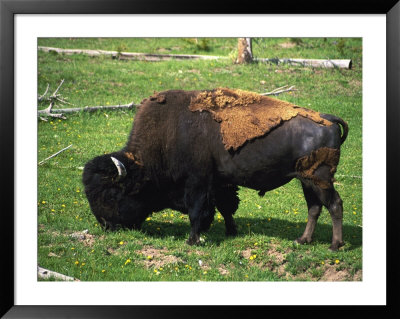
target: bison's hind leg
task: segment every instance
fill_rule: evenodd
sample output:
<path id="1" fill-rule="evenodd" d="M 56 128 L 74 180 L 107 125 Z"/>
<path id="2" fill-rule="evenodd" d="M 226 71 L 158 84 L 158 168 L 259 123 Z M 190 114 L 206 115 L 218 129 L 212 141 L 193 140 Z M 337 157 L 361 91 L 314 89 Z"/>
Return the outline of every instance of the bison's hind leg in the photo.
<path id="1" fill-rule="evenodd" d="M 307 203 L 308 211 L 308 216 L 307 223 L 306 227 L 302 236 L 296 239 L 296 242 L 302 244 L 307 243 L 311 243 L 316 224 L 319 217 L 322 209 L 322 205 L 317 194 L 314 191 L 311 186 L 307 185 L 307 182 L 302 182 L 303 192 Z"/>
<path id="2" fill-rule="evenodd" d="M 343 210 L 342 201 L 337 191 L 334 189 L 332 171 L 330 167 L 326 165 L 322 165 L 314 171 L 314 179 L 308 179 L 300 177 L 302 183 L 304 195 L 308 206 L 308 221 L 304 232 L 302 236 L 296 240 L 300 244 L 312 242 L 312 236 L 323 205 L 328 209 L 332 219 L 332 228 L 333 230 L 332 243 L 330 247 L 331 250 L 336 250 L 344 245 L 342 237 L 342 228 Z"/>

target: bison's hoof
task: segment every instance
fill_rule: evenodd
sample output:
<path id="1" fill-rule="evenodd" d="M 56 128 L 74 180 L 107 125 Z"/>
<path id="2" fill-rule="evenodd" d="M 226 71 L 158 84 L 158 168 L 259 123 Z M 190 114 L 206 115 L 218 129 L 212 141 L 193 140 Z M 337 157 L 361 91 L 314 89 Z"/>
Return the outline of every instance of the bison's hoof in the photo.
<path id="1" fill-rule="evenodd" d="M 187 244 L 192 246 L 193 245 L 199 245 L 200 243 L 200 238 L 189 238 L 186 242 Z"/>
<path id="2" fill-rule="evenodd" d="M 312 242 L 312 240 L 311 239 L 301 238 L 301 237 L 294 240 L 294 244 L 295 244 L 298 245 L 296 244 L 302 245 L 307 243 L 308 244 Z"/>
<path id="3" fill-rule="evenodd" d="M 232 229 L 226 230 L 226 236 L 233 237 L 237 236 L 237 231 L 235 227 L 234 229 Z"/>
<path id="4" fill-rule="evenodd" d="M 330 247 L 328 248 L 332 251 L 336 251 L 341 247 L 345 245 L 346 244 L 342 241 L 343 242 L 338 242 L 332 243 Z"/>

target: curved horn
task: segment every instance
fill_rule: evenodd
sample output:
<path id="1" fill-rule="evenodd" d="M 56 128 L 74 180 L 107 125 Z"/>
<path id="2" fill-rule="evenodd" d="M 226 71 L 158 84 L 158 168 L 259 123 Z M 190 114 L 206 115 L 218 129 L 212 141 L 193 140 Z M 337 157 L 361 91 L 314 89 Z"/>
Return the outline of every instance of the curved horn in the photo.
<path id="1" fill-rule="evenodd" d="M 116 167 L 118 171 L 118 177 L 117 181 L 119 181 L 119 180 L 127 175 L 126 169 L 122 162 L 121 162 L 117 159 L 113 157 L 111 157 L 112 160 Z"/>

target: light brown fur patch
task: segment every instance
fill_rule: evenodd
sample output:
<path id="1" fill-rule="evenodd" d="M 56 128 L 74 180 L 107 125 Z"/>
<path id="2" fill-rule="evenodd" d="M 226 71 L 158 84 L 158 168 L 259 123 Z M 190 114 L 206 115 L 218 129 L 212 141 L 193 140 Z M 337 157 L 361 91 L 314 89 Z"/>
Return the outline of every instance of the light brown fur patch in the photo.
<path id="1" fill-rule="evenodd" d="M 296 163 L 296 171 L 304 178 L 312 180 L 314 183 L 324 189 L 330 188 L 333 182 L 333 176 L 336 171 L 337 166 L 339 162 L 340 150 L 324 147 L 313 151 L 310 155 L 300 158 Z M 332 177 L 330 181 L 322 180 L 315 175 L 315 171 L 322 165 L 326 165 L 330 167 L 330 173 Z"/>
<path id="2" fill-rule="evenodd" d="M 129 152 L 125 152 L 125 156 L 129 159 L 133 161 L 134 161 L 134 163 L 140 166 L 143 166 L 143 164 L 136 158 L 135 157 L 133 154 L 134 153 Z"/>
<path id="3" fill-rule="evenodd" d="M 253 92 L 244 91 L 238 89 L 234 90 L 226 88 L 219 88 L 214 90 L 200 92 L 196 97 L 192 99 L 189 108 L 192 111 L 206 111 L 211 113 L 216 121 L 220 123 L 220 129 L 225 149 L 231 149 L 236 150 L 247 141 L 266 134 L 279 125 L 284 121 L 287 121 L 298 115 L 308 118 L 322 125 L 331 125 L 332 123 L 320 117 L 319 113 L 315 111 L 302 108 L 294 105 L 288 102 L 261 95 Z"/>

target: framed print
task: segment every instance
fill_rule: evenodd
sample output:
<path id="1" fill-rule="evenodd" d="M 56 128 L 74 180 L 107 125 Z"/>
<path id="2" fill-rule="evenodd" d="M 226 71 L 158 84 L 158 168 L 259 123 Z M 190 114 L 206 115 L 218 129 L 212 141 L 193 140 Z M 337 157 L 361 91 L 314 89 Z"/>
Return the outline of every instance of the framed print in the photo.
<path id="1" fill-rule="evenodd" d="M 1 1 L 1 60 L 0 111 L 3 171 L 3 264 L 1 315 L 7 318 L 117 317 L 203 316 L 209 313 L 246 315 L 256 309 L 289 314 L 327 310 L 340 316 L 345 305 L 349 315 L 371 312 L 393 315 L 398 311 L 394 295 L 396 241 L 393 230 L 396 224 L 394 180 L 398 177 L 399 63 L 399 3 L 392 1 L 380 4 L 354 2 L 329 8 L 311 3 L 283 8 L 279 5 L 243 8 L 201 5 L 197 9 L 177 2 L 77 1 Z M 293 122 L 304 130 L 287 140 Z M 280 103 L 273 123 L 274 104 L 265 112 L 266 103 Z M 241 62 L 248 52 L 250 63 Z M 271 127 L 265 128 L 259 122 L 268 122 Z"/>

